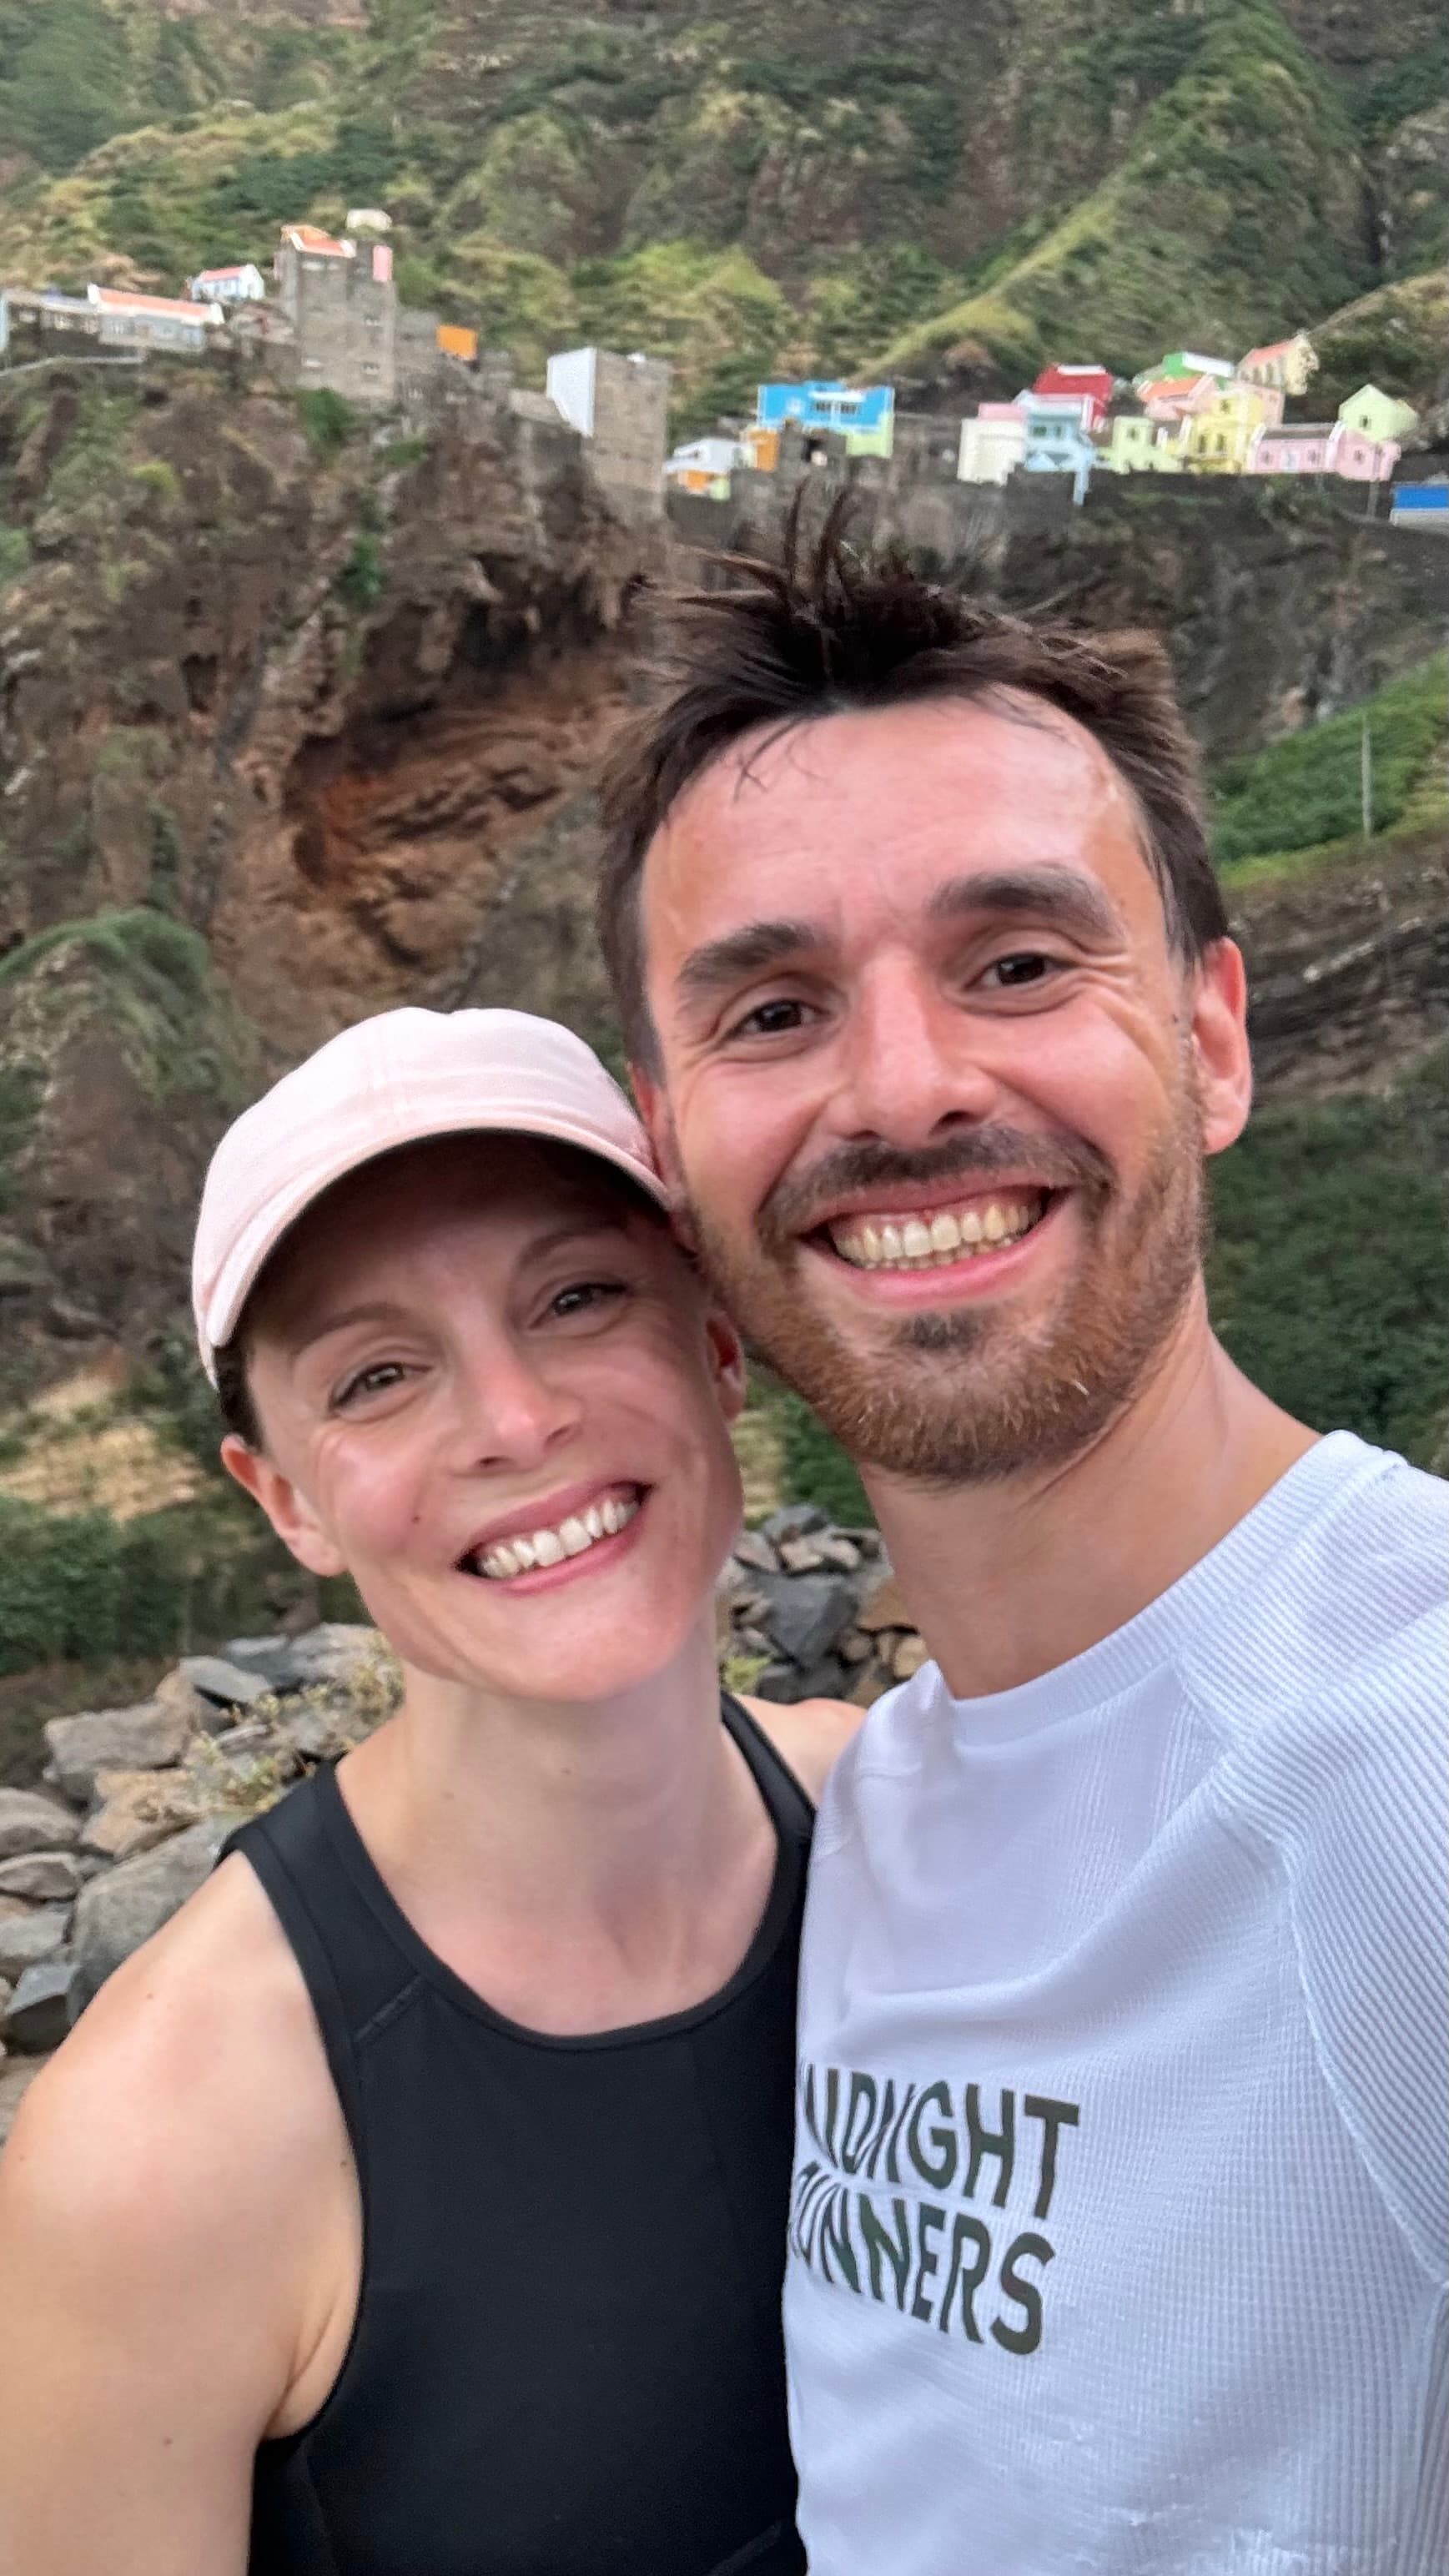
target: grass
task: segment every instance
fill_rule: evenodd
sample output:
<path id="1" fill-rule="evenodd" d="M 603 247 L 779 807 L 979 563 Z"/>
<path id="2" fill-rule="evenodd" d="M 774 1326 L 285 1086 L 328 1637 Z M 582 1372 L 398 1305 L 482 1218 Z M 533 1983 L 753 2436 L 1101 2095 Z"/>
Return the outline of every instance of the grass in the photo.
<path id="1" fill-rule="evenodd" d="M 1442 774 L 1443 753 L 1449 740 L 1449 664 L 1442 653 L 1380 690 L 1363 704 L 1216 769 L 1212 783 L 1214 856 L 1235 884 L 1241 881 L 1244 861 L 1320 851 L 1361 838 L 1361 764 L 1364 729 L 1367 725 L 1372 756 L 1372 830 L 1382 833 L 1401 821 L 1420 787 Z"/>

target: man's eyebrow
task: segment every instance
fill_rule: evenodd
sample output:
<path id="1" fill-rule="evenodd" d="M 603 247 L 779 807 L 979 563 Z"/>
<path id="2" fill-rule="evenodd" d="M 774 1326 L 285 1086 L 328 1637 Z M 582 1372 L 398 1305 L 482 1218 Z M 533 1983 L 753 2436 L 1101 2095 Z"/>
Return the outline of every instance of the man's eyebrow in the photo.
<path id="1" fill-rule="evenodd" d="M 699 946 L 687 956 L 677 972 L 676 985 L 681 1000 L 699 1002 L 713 1000 L 752 975 L 822 946 L 821 928 L 801 919 L 782 918 L 752 922 Z"/>
<path id="2" fill-rule="evenodd" d="M 950 921 L 968 915 L 1029 916 L 1098 944 L 1108 944 L 1121 936 L 1122 924 L 1113 903 L 1097 881 L 1068 866 L 1043 865 L 979 873 L 948 879 L 935 889 L 928 908 L 934 919 Z"/>

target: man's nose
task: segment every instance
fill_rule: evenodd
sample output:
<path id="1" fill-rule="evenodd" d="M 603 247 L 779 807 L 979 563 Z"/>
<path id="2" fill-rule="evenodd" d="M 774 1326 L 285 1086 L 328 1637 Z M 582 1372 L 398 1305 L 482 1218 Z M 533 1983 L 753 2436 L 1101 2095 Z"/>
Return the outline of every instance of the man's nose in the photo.
<path id="1" fill-rule="evenodd" d="M 853 1000 L 839 1048 L 840 1081 L 826 1113 L 830 1124 L 843 1139 L 880 1139 L 907 1149 L 931 1142 L 957 1124 L 977 1125 L 992 1114 L 1000 1094 L 995 1076 L 979 1058 L 969 1017 L 932 976 L 914 965 L 882 964 L 864 979 Z"/>

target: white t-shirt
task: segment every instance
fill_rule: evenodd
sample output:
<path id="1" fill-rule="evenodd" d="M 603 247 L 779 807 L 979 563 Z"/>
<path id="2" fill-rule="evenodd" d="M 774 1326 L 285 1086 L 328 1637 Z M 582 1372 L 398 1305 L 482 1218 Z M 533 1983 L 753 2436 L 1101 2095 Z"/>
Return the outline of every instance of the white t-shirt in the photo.
<path id="1" fill-rule="evenodd" d="M 878 1703 L 828 1783 L 817 1829 L 804 1943 L 797 2140 L 785 2322 L 810 2576 L 1441 2576 L 1449 2561 L 1446 2407 L 1446 1581 L 1449 1487 L 1341 1432 L 1317 1444 L 1214 1551 L 1131 1623 L 1045 1678 L 992 1697 L 955 1703 L 933 1664 Z"/>

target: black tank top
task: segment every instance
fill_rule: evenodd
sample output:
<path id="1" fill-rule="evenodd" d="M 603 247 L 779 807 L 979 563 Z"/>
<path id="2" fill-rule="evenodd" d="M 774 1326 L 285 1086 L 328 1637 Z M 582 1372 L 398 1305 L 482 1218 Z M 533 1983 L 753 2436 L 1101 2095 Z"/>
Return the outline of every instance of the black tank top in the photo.
<path id="1" fill-rule="evenodd" d="M 326 1767 L 232 1837 L 257 1874 L 301 1966 L 346 2121 L 360 2185 L 364 2240 L 360 2295 L 351 2342 L 333 2390 L 307 2428 L 260 2446 L 255 2467 L 250 2576 L 800 2576 L 806 2562 L 794 2528 L 795 2477 L 787 2439 L 780 2309 L 791 2154 L 796 1973 L 811 1805 L 748 1713 L 726 1698 L 723 1720 L 748 1762 L 778 1831 L 778 1859 L 766 1911 L 742 1966 L 712 2000 L 659 2022 L 578 2037 L 539 2035 L 502 2018 L 423 1944 L 389 1894 Z"/>

